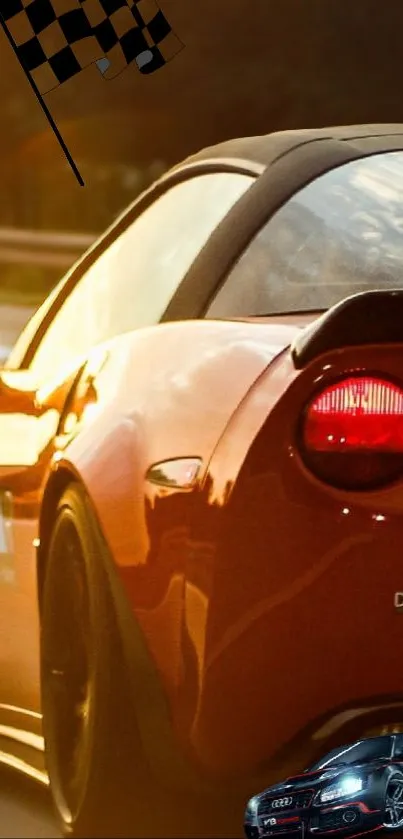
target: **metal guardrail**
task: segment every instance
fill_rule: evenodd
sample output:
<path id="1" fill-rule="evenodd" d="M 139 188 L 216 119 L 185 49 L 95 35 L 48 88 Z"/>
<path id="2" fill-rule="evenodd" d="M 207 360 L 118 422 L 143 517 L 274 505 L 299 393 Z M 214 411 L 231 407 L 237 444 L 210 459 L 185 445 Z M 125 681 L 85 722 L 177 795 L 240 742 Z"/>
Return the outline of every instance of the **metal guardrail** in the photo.
<path id="1" fill-rule="evenodd" d="M 13 263 L 18 264 L 33 264 L 58 268 L 69 268 L 99 236 L 97 234 L 64 233 L 49 231 L 22 230 L 13 228 L 0 227 L 0 263 L 7 264 Z"/>

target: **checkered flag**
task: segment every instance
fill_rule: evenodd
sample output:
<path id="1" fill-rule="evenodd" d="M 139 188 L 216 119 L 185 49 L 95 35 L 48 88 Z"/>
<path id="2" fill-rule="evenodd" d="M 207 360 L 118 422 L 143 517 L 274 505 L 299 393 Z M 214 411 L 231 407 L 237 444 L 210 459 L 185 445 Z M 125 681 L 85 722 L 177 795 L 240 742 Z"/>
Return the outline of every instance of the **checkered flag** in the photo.
<path id="1" fill-rule="evenodd" d="M 130 64 L 135 64 L 142 73 L 150 73 L 160 68 L 180 51 L 183 45 L 175 35 L 155 0 L 1 0 L 0 12 L 20 63 L 29 74 L 38 92 L 42 95 L 49 92 L 95 62 L 105 79 L 112 79 Z"/>

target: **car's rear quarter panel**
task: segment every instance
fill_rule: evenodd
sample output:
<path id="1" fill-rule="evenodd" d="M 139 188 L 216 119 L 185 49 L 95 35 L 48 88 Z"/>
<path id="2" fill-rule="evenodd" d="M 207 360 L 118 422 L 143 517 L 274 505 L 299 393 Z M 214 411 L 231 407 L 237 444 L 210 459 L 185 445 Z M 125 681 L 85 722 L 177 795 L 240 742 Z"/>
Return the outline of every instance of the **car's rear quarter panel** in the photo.
<path id="1" fill-rule="evenodd" d="M 289 351 L 280 352 L 292 337 L 292 329 L 261 325 L 212 323 L 166 326 L 157 340 L 149 333 L 118 342 L 96 383 L 100 412 L 64 452 L 87 487 L 168 697 L 172 720 L 179 737 L 210 776 L 248 778 L 259 775 L 268 782 L 297 769 L 328 748 L 332 736 L 342 736 L 331 726 L 321 740 L 318 731 L 342 710 L 403 701 L 400 680 L 403 620 L 393 609 L 393 593 L 403 588 L 401 552 L 403 492 L 400 484 L 380 492 L 348 494 L 321 484 L 305 469 L 298 454 L 297 422 L 313 388 L 346 370 L 364 368 L 400 376 L 403 347 L 369 347 L 335 352 L 296 372 Z M 156 489 L 144 480 L 150 463 L 187 455 L 200 455 L 205 465 L 202 486 L 191 492 Z M 349 739 L 355 734 L 362 718 L 353 714 Z"/>
<path id="2" fill-rule="evenodd" d="M 400 709 L 384 709 L 381 715 L 384 723 L 403 716 L 403 697 L 400 674 L 403 640 L 403 618 L 394 610 L 394 593 L 403 588 L 402 535 L 403 484 L 399 482 L 387 489 L 363 493 L 346 493 L 321 484 L 303 466 L 298 450 L 298 422 L 308 397 L 319 385 L 347 370 L 369 368 L 401 380 L 402 347 L 382 347 L 344 350 L 325 356 L 300 373 L 293 372 L 288 352 L 276 360 L 253 389 L 229 425 L 209 465 L 207 480 L 209 499 L 201 511 L 197 527 L 206 529 L 207 516 L 214 517 L 214 574 L 209 593 L 202 686 L 191 738 L 204 764 L 222 775 L 254 771 L 266 763 L 275 780 L 285 771 L 294 771 L 325 751 L 333 735 L 344 741 L 362 733 L 362 717 L 350 711 L 400 702 Z M 342 731 L 329 723 L 343 709 L 349 711 L 342 720 L 351 727 Z M 278 387 L 279 402 L 272 399 Z M 233 492 L 224 489 L 230 480 Z"/>

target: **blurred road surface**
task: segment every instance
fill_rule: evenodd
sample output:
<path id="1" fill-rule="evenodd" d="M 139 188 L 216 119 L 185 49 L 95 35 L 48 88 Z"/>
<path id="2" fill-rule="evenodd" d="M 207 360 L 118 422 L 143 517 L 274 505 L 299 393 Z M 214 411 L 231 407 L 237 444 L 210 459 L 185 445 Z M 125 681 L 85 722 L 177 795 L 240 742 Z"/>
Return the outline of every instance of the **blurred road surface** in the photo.
<path id="1" fill-rule="evenodd" d="M 15 773 L 0 768 L 0 839 L 52 839 L 58 839 L 61 835 L 57 829 L 47 791 L 32 781 L 19 776 Z"/>
<path id="2" fill-rule="evenodd" d="M 33 312 L 32 307 L 20 306 L 1 304 L 0 307 L 0 354 L 3 358 L 7 354 L 6 350 L 11 349 L 15 341 Z M 3 347 L 5 348 L 3 352 Z"/>
<path id="3" fill-rule="evenodd" d="M 15 773 L 0 768 L 0 839 L 55 839 L 61 835 L 57 829 L 47 791 L 40 787 L 36 783 L 20 777 Z M 8 305 L 0 305 L 0 346 L 11 348 L 32 312 L 32 308 Z"/>

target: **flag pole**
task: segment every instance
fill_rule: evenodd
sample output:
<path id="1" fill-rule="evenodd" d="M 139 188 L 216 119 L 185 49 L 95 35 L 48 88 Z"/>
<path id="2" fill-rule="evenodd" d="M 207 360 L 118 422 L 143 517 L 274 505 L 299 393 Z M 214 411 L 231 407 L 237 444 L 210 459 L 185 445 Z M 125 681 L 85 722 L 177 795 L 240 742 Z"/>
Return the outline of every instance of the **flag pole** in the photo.
<path id="1" fill-rule="evenodd" d="M 25 68 L 20 60 L 17 49 L 3 17 L 0 12 L 0 23 L 13 50 L 40 105 L 44 114 L 47 119 L 74 174 L 80 186 L 85 186 L 83 179 L 71 155 L 43 98 L 31 75 Z"/>

